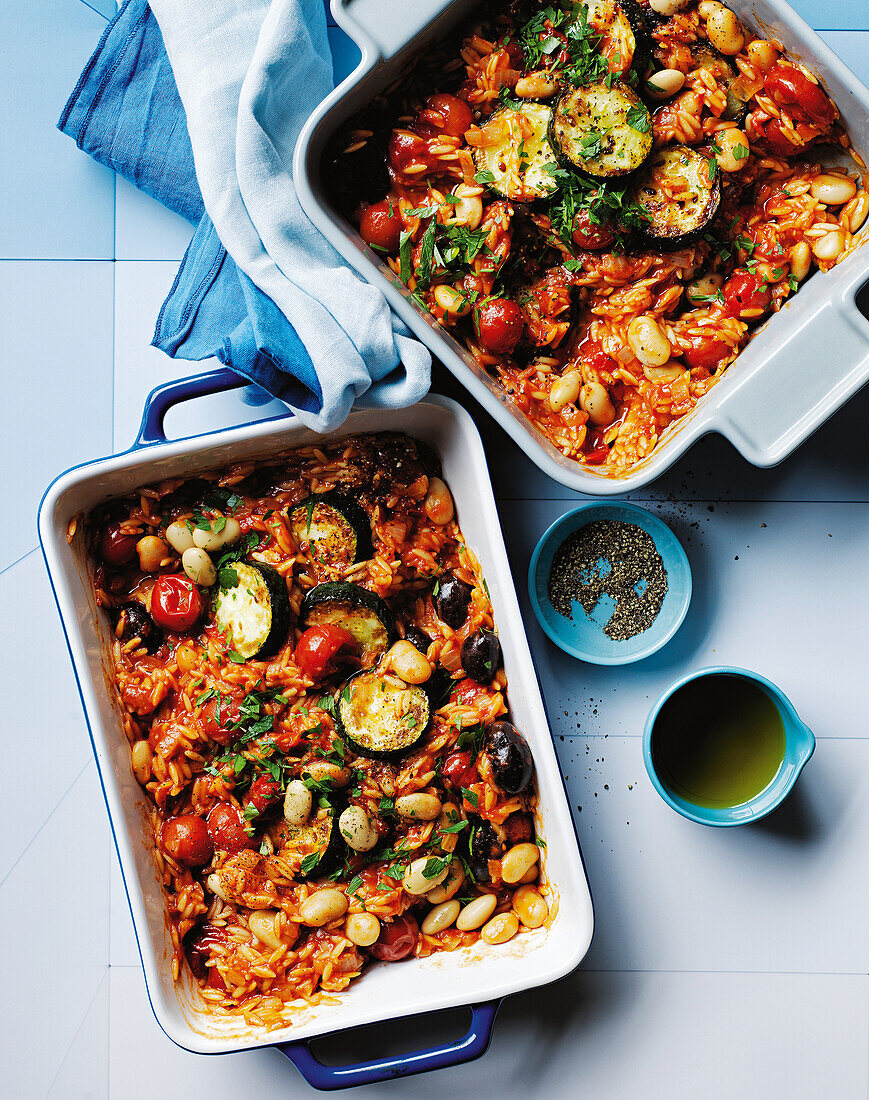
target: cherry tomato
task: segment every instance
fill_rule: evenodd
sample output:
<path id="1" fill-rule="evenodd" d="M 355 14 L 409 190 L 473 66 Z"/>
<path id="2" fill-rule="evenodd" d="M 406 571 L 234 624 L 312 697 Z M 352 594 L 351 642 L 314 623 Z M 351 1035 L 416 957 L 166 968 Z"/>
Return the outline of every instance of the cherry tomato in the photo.
<path id="1" fill-rule="evenodd" d="M 801 151 L 809 145 L 811 141 L 794 144 L 783 132 L 782 125 L 778 119 L 773 118 L 756 124 L 756 129 L 761 140 L 773 155 L 784 157 L 792 156 Z"/>
<path id="2" fill-rule="evenodd" d="M 524 320 L 520 307 L 509 299 L 493 298 L 480 307 L 477 322 L 477 329 L 481 342 L 490 350 L 497 353 L 508 354 L 513 351 L 521 336 L 524 326 Z"/>
<path id="3" fill-rule="evenodd" d="M 756 275 L 748 271 L 738 271 L 732 275 L 722 289 L 728 311 L 734 316 L 747 319 L 757 318 L 768 309 L 771 301 L 771 293 Z"/>
<path id="4" fill-rule="evenodd" d="M 119 524 L 110 524 L 102 533 L 100 541 L 100 555 L 107 564 L 118 566 L 128 563 L 135 555 L 138 536 L 126 534 L 121 529 Z"/>
<path id="5" fill-rule="evenodd" d="M 337 626 L 325 624 L 311 627 L 303 632 L 295 648 L 294 661 L 302 672 L 311 680 L 320 677 L 341 651 L 355 646 L 355 640 L 349 632 Z"/>
<path id="6" fill-rule="evenodd" d="M 161 830 L 161 837 L 163 846 L 169 855 L 177 861 L 191 867 L 201 866 L 209 862 L 213 853 L 213 843 L 204 819 L 196 814 L 184 814 L 165 821 Z"/>
<path id="7" fill-rule="evenodd" d="M 812 124 L 820 128 L 827 128 L 838 116 L 837 110 L 821 87 L 810 80 L 792 64 L 779 60 L 766 76 L 764 83 L 765 91 L 777 105 L 785 109 L 793 119 Z"/>
<path id="8" fill-rule="evenodd" d="M 725 356 L 729 355 L 732 349 L 725 341 L 695 336 L 691 338 L 691 346 L 683 352 L 683 359 L 690 368 L 702 368 L 714 373 L 716 367 Z"/>
<path id="9" fill-rule="evenodd" d="M 245 805 L 254 807 L 258 814 L 263 814 L 281 798 L 283 792 L 280 783 L 273 779 L 271 775 L 263 773 L 254 780 L 245 799 Z"/>
<path id="10" fill-rule="evenodd" d="M 151 617 L 162 628 L 178 633 L 189 631 L 201 617 L 204 607 L 202 596 L 194 583 L 183 574 L 159 576 L 152 589 L 150 609 Z"/>
<path id="11" fill-rule="evenodd" d="M 588 211 L 582 210 L 575 216 L 572 237 L 574 242 L 579 248 L 591 251 L 601 250 L 611 245 L 615 239 L 613 233 L 603 225 L 597 225 L 592 222 Z"/>
<path id="12" fill-rule="evenodd" d="M 604 441 L 604 432 L 599 429 L 591 429 L 587 431 L 583 447 L 583 453 L 585 458 L 586 464 L 592 465 L 596 465 L 604 463 L 609 453 L 609 448 Z"/>
<path id="13" fill-rule="evenodd" d="M 442 93 L 438 93 L 428 98 L 423 115 L 425 121 L 431 120 L 443 133 L 455 137 L 461 137 L 472 124 L 473 116 L 470 108 L 466 102 L 453 95 Z"/>
<path id="14" fill-rule="evenodd" d="M 465 751 L 458 750 L 451 753 L 445 758 L 442 770 L 443 779 L 457 789 L 462 788 L 469 789 L 471 785 L 479 780 L 479 776 L 471 754 Z"/>
<path id="15" fill-rule="evenodd" d="M 361 216 L 359 229 L 360 234 L 367 244 L 393 252 L 399 250 L 400 236 L 403 226 L 400 216 L 397 203 L 388 199 L 385 199 L 368 207 Z"/>
<path id="16" fill-rule="evenodd" d="M 215 846 L 231 854 L 235 854 L 251 846 L 252 841 L 246 831 L 244 822 L 240 812 L 235 806 L 227 802 L 221 802 L 213 807 L 206 819 L 208 832 Z"/>
<path id="17" fill-rule="evenodd" d="M 239 722 L 241 701 L 233 696 L 222 695 L 206 702 L 200 714 L 200 722 L 203 729 L 210 738 L 220 744 L 227 744 L 232 738 L 235 731 L 233 727 Z"/>
<path id="18" fill-rule="evenodd" d="M 410 955 L 414 950 L 419 934 L 419 928 L 416 920 L 407 913 L 394 918 L 391 922 L 384 922 L 378 939 L 369 949 L 372 955 L 380 961 L 389 962 L 399 961 Z"/>
<path id="19" fill-rule="evenodd" d="M 501 47 L 508 55 L 511 62 L 511 68 L 522 71 L 525 67 L 525 61 L 524 52 L 521 46 L 518 42 L 512 41 Z"/>
<path id="20" fill-rule="evenodd" d="M 209 988 L 213 988 L 225 993 L 228 992 L 225 982 L 216 966 L 207 968 L 208 972 L 207 982 L 206 983 Z"/>
<path id="21" fill-rule="evenodd" d="M 428 163 L 426 142 L 420 135 L 408 130 L 394 130 L 390 138 L 388 149 L 388 160 L 391 167 L 400 174 L 412 163 L 422 161 Z"/>

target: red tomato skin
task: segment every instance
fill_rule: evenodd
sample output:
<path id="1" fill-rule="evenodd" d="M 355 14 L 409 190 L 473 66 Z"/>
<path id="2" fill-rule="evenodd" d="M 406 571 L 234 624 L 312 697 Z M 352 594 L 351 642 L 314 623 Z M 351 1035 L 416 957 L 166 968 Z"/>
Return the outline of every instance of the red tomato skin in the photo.
<path id="1" fill-rule="evenodd" d="M 457 789 L 464 788 L 469 790 L 472 784 L 479 781 L 479 776 L 473 758 L 469 752 L 459 750 L 451 753 L 445 758 L 442 770 L 442 775 L 447 782 Z"/>
<path id="2" fill-rule="evenodd" d="M 196 814 L 186 814 L 173 817 L 163 823 L 161 830 L 161 838 L 164 849 L 178 862 L 190 867 L 203 866 L 209 862 L 213 853 L 213 843 L 204 819 Z"/>
<path id="3" fill-rule="evenodd" d="M 103 561 L 110 565 L 118 566 L 129 563 L 135 555 L 138 536 L 122 533 L 119 524 L 110 524 L 102 533 L 100 540 L 100 555 Z"/>
<path id="4" fill-rule="evenodd" d="M 384 249 L 389 253 L 398 251 L 403 225 L 399 213 L 397 202 L 385 199 L 370 206 L 364 211 L 360 220 L 359 231 L 364 241 L 369 245 Z"/>
<path id="5" fill-rule="evenodd" d="M 229 802 L 221 802 L 214 806 L 208 815 L 206 820 L 208 832 L 215 846 L 231 854 L 235 854 L 251 846 L 252 840 L 248 835 L 245 829 L 243 819 L 238 809 Z"/>
<path id="6" fill-rule="evenodd" d="M 167 630 L 179 633 L 189 631 L 201 617 L 204 607 L 202 598 L 195 584 L 183 574 L 159 576 L 152 589 L 150 608 L 150 613 L 157 625 Z"/>
<path id="7" fill-rule="evenodd" d="M 416 920 L 407 913 L 394 918 L 391 922 L 384 922 L 378 939 L 369 949 L 370 953 L 378 960 L 386 962 L 396 962 L 404 959 L 411 955 L 416 945 L 419 934 L 419 928 Z"/>
<path id="8" fill-rule="evenodd" d="M 240 720 L 240 700 L 223 694 L 219 699 L 211 699 L 204 706 L 200 714 L 200 722 L 204 730 L 210 738 L 220 744 L 227 744 L 233 737 L 235 730 L 231 728 Z"/>
<path id="9" fill-rule="evenodd" d="M 469 105 L 463 100 L 455 96 L 445 93 L 437 93 L 427 99 L 425 113 L 429 116 L 439 116 L 441 121 L 438 128 L 445 134 L 455 137 L 462 137 L 473 121 L 473 116 Z"/>
<path id="10" fill-rule="evenodd" d="M 390 165 L 396 172 L 401 173 L 413 162 L 422 161 L 428 162 L 426 157 L 427 149 L 425 140 L 419 135 L 408 130 L 394 130 L 390 138 L 388 149 L 388 161 Z"/>
<path id="11" fill-rule="evenodd" d="M 491 351 L 501 354 L 508 354 L 512 352 L 521 337 L 524 326 L 524 320 L 520 307 L 509 299 L 495 298 L 480 306 L 477 323 L 477 329 L 481 342 Z"/>
<path id="12" fill-rule="evenodd" d="M 722 289 L 728 311 L 735 317 L 743 317 L 746 313 L 750 313 L 752 317 L 758 317 L 757 311 L 765 312 L 769 307 L 771 300 L 771 293 L 768 288 L 762 286 L 760 281 L 754 273 L 739 271 L 732 275 Z"/>
<path id="13" fill-rule="evenodd" d="M 252 783 L 245 800 L 245 805 L 253 806 L 259 814 L 263 814 L 280 800 L 283 792 L 280 784 L 267 774 L 261 774 Z"/>
<path id="14" fill-rule="evenodd" d="M 764 83 L 765 90 L 772 100 L 790 114 L 793 119 L 814 125 L 820 128 L 826 128 L 836 119 L 838 112 L 824 91 L 805 76 L 799 69 L 787 62 L 778 61 L 766 76 Z"/>
<path id="15" fill-rule="evenodd" d="M 578 248 L 590 251 L 597 251 L 609 247 L 614 241 L 614 234 L 604 226 L 595 225 L 591 220 L 587 211 L 581 211 L 575 216 L 572 238 Z"/>
<path id="16" fill-rule="evenodd" d="M 326 624 L 311 627 L 302 633 L 294 652 L 294 661 L 303 673 L 310 679 L 315 679 L 322 675 L 331 662 L 341 650 L 353 647 L 355 643 L 351 634 L 339 627 Z"/>
<path id="17" fill-rule="evenodd" d="M 692 346 L 683 352 L 683 359 L 689 368 L 704 368 L 713 373 L 718 364 L 723 358 L 731 353 L 731 346 L 723 341 L 713 339 L 708 341 L 698 337 L 692 337 Z"/>

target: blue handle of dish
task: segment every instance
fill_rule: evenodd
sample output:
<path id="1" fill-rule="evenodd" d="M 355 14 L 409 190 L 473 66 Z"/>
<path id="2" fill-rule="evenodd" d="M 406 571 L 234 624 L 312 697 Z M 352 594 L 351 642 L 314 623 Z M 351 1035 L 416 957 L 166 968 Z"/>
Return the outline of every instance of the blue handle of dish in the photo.
<path id="1" fill-rule="evenodd" d="M 178 380 L 165 383 L 153 389 L 147 397 L 139 430 L 133 449 L 157 443 L 167 442 L 163 427 L 165 415 L 175 405 L 188 400 L 246 386 L 248 382 L 230 370 L 216 369 Z"/>
<path id="2" fill-rule="evenodd" d="M 328 1066 L 319 1061 L 310 1049 L 310 1040 L 277 1045 L 277 1049 L 291 1060 L 308 1083 L 319 1090 L 335 1090 L 393 1079 L 467 1063 L 483 1055 L 489 1046 L 495 1018 L 501 1004 L 500 999 L 471 1006 L 471 1021 L 466 1034 L 454 1042 L 396 1056 L 343 1066 Z"/>

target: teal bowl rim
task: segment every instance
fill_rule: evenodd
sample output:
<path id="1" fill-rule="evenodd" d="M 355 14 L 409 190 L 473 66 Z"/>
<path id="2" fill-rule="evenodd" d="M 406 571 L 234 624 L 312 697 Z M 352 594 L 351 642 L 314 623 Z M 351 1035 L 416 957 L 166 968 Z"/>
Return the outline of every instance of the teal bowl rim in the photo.
<path id="1" fill-rule="evenodd" d="M 627 501 L 615 500 L 600 500 L 587 502 L 565 512 L 549 526 L 539 538 L 531 557 L 528 570 L 528 589 L 530 602 L 538 623 L 550 640 L 564 652 L 575 658 L 591 664 L 610 666 L 630 664 L 647 658 L 667 644 L 680 628 L 687 614 L 692 599 L 693 583 L 691 566 L 681 542 L 666 522 L 650 511 Z M 653 635 L 643 649 L 623 656 L 616 654 L 609 656 L 590 653 L 568 642 L 550 627 L 537 596 L 536 579 L 540 559 L 545 547 L 561 526 L 567 524 L 573 517 L 590 510 L 607 511 L 613 509 L 626 511 L 642 518 L 645 524 L 653 528 L 663 528 L 671 536 L 676 549 L 674 554 L 684 566 L 686 578 L 680 611 L 669 627 L 659 635 Z"/>
<path id="2" fill-rule="evenodd" d="M 816 746 L 814 734 L 799 716 L 793 704 L 781 689 L 761 674 L 736 666 L 719 665 L 707 667 L 685 674 L 669 686 L 649 711 L 643 734 L 643 757 L 646 770 L 654 788 L 666 804 L 682 816 L 696 823 L 712 827 L 734 827 L 759 820 L 777 808 L 790 793 L 799 776 L 813 754 Z M 790 722 L 785 722 L 786 741 L 784 758 L 776 774 L 764 790 L 748 801 L 733 807 L 717 808 L 701 807 L 672 795 L 659 779 L 652 758 L 651 744 L 654 724 L 663 705 L 674 693 L 691 681 L 710 675 L 731 675 L 748 679 L 762 687 Z"/>

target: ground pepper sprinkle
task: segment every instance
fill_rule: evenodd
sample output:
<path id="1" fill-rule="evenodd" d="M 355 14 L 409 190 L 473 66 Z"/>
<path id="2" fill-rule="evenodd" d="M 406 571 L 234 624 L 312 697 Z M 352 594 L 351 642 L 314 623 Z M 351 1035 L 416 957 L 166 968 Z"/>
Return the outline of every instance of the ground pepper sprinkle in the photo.
<path id="1" fill-rule="evenodd" d="M 590 522 L 573 533 L 563 542 L 554 555 L 549 578 L 548 593 L 551 604 L 559 613 L 572 620 L 572 602 L 577 599 L 589 616 L 605 594 L 615 600 L 615 609 L 603 629 L 606 636 L 616 641 L 626 640 L 647 630 L 657 618 L 668 589 L 667 572 L 650 534 L 637 525 L 621 521 L 605 520 Z"/>

